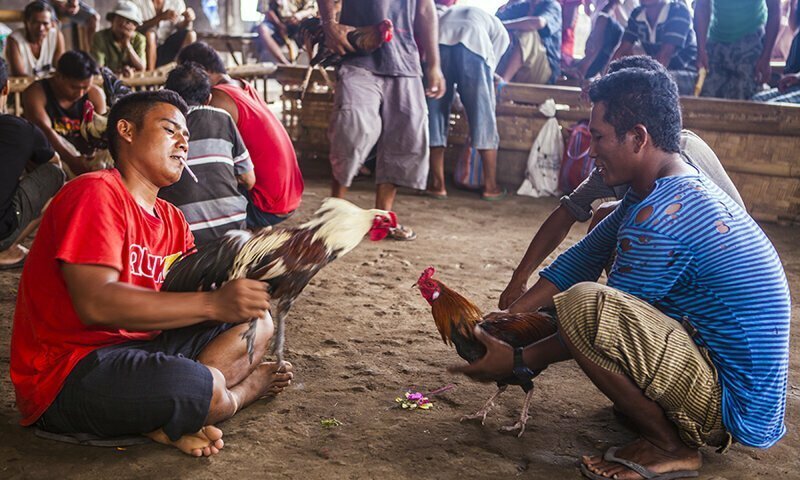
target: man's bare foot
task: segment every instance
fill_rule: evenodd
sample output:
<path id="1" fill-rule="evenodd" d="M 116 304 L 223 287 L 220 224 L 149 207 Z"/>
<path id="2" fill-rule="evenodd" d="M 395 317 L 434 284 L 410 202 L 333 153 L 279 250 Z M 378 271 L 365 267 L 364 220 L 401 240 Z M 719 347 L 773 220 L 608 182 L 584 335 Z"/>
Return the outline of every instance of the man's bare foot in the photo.
<path id="1" fill-rule="evenodd" d="M 146 434 L 150 438 L 155 441 L 167 445 L 173 445 L 183 452 L 194 457 L 209 456 L 217 454 L 224 447 L 224 441 L 222 440 L 223 432 L 219 429 L 210 425 L 204 427 L 196 433 L 184 435 L 176 441 L 172 442 L 162 429 Z"/>
<path id="2" fill-rule="evenodd" d="M 250 377 L 261 386 L 258 398 L 270 397 L 274 397 L 284 391 L 291 383 L 293 376 L 292 370 L 293 368 L 292 363 L 283 361 L 283 369 L 279 371 L 279 365 L 275 362 L 264 362 L 259 365 Z"/>
<path id="3" fill-rule="evenodd" d="M 673 451 L 666 451 L 656 446 L 644 438 L 640 438 L 616 451 L 615 456 L 638 464 L 655 473 L 664 473 L 680 471 L 689 471 L 698 470 L 702 465 L 702 457 L 698 450 L 685 446 L 679 447 Z M 582 456 L 582 462 L 586 469 L 605 478 L 613 478 L 621 480 L 638 480 L 644 477 L 625 466 L 615 462 L 605 460 L 599 456 Z"/>

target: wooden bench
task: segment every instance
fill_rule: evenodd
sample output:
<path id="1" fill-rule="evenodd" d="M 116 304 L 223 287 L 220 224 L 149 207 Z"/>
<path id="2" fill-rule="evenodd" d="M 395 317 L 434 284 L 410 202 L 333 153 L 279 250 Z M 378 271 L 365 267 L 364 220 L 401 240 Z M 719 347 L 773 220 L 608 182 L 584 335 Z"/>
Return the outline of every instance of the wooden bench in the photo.
<path id="1" fill-rule="evenodd" d="M 800 224 L 800 157 L 797 153 L 800 135 L 800 106 L 690 97 L 683 97 L 681 101 L 684 127 L 693 130 L 714 149 L 742 196 L 751 215 L 758 220 L 796 224 Z M 588 118 L 591 106 L 582 100 L 579 88 L 510 83 L 503 87 L 497 99 L 497 118 L 500 141 L 498 156 L 498 181 L 517 187 L 523 180 L 529 151 L 535 138 L 546 119 L 538 110 L 538 106 L 551 97 L 558 104 L 568 106 L 569 110 L 558 110 L 556 117 L 564 130 L 579 120 Z M 327 161 L 328 144 L 327 133 L 328 120 L 333 104 L 333 96 L 317 71 L 312 76 L 311 87 L 301 101 L 298 87 L 305 73 L 305 67 L 279 66 L 273 77 L 283 84 L 284 115 L 283 120 L 293 139 L 299 154 L 303 157 Z M 461 112 L 454 111 L 451 117 L 452 126 L 448 141 L 448 168 L 452 167 L 453 158 L 467 140 L 467 124 Z M 332 69 L 329 76 L 336 78 Z"/>

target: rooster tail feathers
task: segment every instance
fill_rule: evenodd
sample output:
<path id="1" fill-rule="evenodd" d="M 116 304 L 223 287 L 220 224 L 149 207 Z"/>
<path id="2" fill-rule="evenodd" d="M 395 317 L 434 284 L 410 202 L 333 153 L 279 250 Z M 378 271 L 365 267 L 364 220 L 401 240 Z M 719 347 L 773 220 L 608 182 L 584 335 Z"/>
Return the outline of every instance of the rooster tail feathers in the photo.
<path id="1" fill-rule="evenodd" d="M 186 292 L 184 291 L 209 291 L 220 287 L 227 279 L 235 258 L 245 243 L 252 236 L 248 231 L 233 230 L 199 248 L 196 252 L 181 256 L 168 270 L 161 291 Z"/>

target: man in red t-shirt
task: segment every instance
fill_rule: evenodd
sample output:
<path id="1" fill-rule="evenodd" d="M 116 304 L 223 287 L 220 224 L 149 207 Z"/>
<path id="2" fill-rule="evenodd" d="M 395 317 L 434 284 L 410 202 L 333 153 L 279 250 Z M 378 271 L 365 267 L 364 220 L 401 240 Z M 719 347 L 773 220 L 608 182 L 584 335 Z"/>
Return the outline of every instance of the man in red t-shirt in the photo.
<path id="1" fill-rule="evenodd" d="M 62 434 L 86 433 L 103 437 L 142 434 L 195 456 L 215 455 L 223 445 L 221 431 L 211 425 L 228 418 L 257 399 L 279 393 L 291 382 L 291 371 L 279 372 L 275 363 L 250 364 L 240 338 L 250 318 L 261 318 L 256 355 L 263 356 L 273 331 L 265 283 L 243 279 L 229 282 L 214 292 L 173 293 L 159 291 L 167 267 L 178 255 L 193 248 L 194 241 L 180 210 L 157 197 L 158 190 L 179 180 L 188 149 L 185 103 L 172 91 L 134 93 L 120 100 L 111 111 L 108 124 L 110 151 L 118 168 L 79 176 L 60 191 L 45 214 L 22 273 L 11 341 L 11 375 L 23 425 L 35 425 L 42 430 Z"/>

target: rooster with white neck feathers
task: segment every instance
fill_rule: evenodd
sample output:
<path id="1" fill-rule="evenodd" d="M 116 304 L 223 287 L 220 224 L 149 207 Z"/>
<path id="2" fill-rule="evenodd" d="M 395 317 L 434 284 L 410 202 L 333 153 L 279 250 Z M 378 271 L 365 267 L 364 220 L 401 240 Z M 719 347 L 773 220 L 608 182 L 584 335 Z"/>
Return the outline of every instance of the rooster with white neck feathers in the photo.
<path id="1" fill-rule="evenodd" d="M 243 231 L 233 231 L 218 239 L 205 245 L 196 253 L 183 257 L 170 267 L 162 287 L 162 291 L 183 291 L 214 290 L 227 281 L 242 278 L 255 279 L 268 283 L 273 305 L 276 328 L 272 350 L 282 366 L 286 317 L 295 300 L 315 274 L 324 266 L 355 248 L 368 233 L 372 241 L 384 239 L 397 224 L 394 212 L 375 209 L 364 210 L 345 200 L 328 197 L 310 220 L 296 228 L 265 229 L 253 234 Z M 256 323 L 254 318 L 243 337 L 247 342 L 249 361 L 253 362 Z"/>

